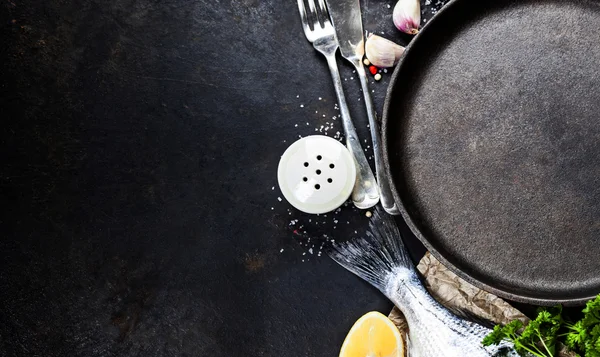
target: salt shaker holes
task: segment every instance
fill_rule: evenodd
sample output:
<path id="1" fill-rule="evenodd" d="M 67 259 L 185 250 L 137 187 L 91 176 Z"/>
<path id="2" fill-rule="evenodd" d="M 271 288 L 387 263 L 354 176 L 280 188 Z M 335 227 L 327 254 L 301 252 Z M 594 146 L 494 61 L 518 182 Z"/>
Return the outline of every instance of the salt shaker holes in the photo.
<path id="1" fill-rule="evenodd" d="M 282 155 L 279 163 L 277 175 L 279 185 L 286 200 L 294 207 L 304 212 L 315 214 L 329 212 L 341 206 L 351 195 L 356 179 L 356 166 L 351 154 L 345 146 L 335 139 L 325 136 L 315 135 L 303 138 L 293 143 Z"/>

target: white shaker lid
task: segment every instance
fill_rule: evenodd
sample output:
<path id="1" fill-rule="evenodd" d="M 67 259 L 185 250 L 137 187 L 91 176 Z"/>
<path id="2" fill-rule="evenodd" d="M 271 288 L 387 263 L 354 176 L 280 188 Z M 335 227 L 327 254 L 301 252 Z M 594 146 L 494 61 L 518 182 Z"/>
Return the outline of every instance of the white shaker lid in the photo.
<path id="1" fill-rule="evenodd" d="M 336 140 L 326 136 L 315 135 L 303 138 L 293 143 L 282 155 L 278 168 L 278 183 L 285 198 L 292 206 L 306 213 L 317 214 L 329 212 L 339 207 L 349 198 L 354 186 L 356 178 L 356 166 L 352 156 L 345 146 Z"/>

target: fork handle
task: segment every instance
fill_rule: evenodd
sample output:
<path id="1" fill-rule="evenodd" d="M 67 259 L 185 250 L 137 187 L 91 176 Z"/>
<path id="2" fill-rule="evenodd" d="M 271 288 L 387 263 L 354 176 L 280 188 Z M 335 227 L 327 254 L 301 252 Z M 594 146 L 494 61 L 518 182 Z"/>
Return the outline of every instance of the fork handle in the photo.
<path id="1" fill-rule="evenodd" d="M 374 105 L 369 91 L 368 82 L 365 70 L 360 60 L 353 62 L 358 74 L 362 88 L 369 121 L 373 147 L 376 174 L 379 185 L 381 202 L 384 209 L 388 214 L 399 215 L 400 212 L 394 200 L 390 187 L 388 175 L 383 166 L 383 150 L 381 142 L 381 135 Z"/>
<path id="2" fill-rule="evenodd" d="M 346 145 L 350 152 L 353 156 L 357 165 L 357 176 L 355 185 L 352 194 L 352 199 L 357 208 L 364 209 L 372 207 L 379 201 L 379 189 L 373 173 L 370 167 L 361 145 L 353 123 L 350 114 L 342 87 L 342 82 L 339 73 L 335 53 L 325 56 L 330 70 L 341 113 L 343 128 L 346 140 Z"/>

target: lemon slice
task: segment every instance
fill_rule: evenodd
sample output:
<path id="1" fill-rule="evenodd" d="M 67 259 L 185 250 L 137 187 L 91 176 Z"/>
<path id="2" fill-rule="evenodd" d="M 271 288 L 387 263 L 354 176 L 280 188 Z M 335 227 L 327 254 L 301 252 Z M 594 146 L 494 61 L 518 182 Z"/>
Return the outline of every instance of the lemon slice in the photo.
<path id="1" fill-rule="evenodd" d="M 374 311 L 366 314 L 356 321 L 346 337 L 342 346 L 339 357 L 404 357 L 405 353 L 404 343 L 399 331 L 392 321 L 382 314 Z"/>

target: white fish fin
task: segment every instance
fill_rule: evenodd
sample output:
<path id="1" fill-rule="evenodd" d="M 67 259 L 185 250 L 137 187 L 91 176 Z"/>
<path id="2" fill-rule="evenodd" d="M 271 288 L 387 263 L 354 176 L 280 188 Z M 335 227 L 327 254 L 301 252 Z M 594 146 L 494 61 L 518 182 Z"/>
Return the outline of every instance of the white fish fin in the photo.
<path id="1" fill-rule="evenodd" d="M 376 209 L 365 238 L 360 238 L 334 245 L 329 253 L 332 259 L 345 268 L 367 281 L 385 294 L 387 282 L 400 267 L 407 268 L 414 271 L 414 266 L 402 240 L 399 230 L 393 218 L 379 208 Z"/>

